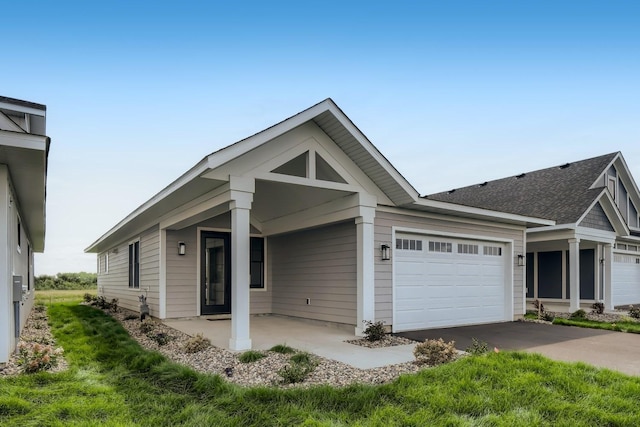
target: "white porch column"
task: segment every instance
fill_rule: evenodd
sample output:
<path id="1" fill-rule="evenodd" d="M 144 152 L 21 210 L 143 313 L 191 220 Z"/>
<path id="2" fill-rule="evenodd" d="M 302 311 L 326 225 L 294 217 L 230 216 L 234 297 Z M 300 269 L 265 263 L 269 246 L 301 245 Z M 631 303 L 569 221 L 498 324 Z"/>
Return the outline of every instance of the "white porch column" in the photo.
<path id="1" fill-rule="evenodd" d="M 612 279 L 613 257 L 613 244 L 603 244 L 604 271 L 603 275 L 604 281 L 604 305 L 605 311 L 612 311 L 614 308 L 612 294 Z"/>
<path id="2" fill-rule="evenodd" d="M 365 328 L 363 321 L 375 321 L 375 274 L 374 251 L 374 226 L 375 208 L 371 207 L 360 207 L 362 216 L 357 217 L 355 221 L 357 233 L 357 321 L 355 329 L 356 336 L 362 336 Z"/>
<path id="3" fill-rule="evenodd" d="M 167 292 L 166 288 L 167 258 L 167 242 L 166 229 L 160 229 L 159 232 L 160 247 L 159 254 L 159 318 L 164 320 L 167 316 L 167 297 L 166 299 Z"/>
<path id="4" fill-rule="evenodd" d="M 230 177 L 231 197 L 230 207 L 231 215 L 231 334 L 229 342 L 230 350 L 246 350 L 251 349 L 250 328 L 250 273 L 249 269 L 250 259 L 250 210 L 255 186 L 253 179 Z"/>
<path id="5" fill-rule="evenodd" d="M 573 312 L 580 308 L 580 276 L 579 245 L 580 239 L 568 239 L 569 247 L 569 263 L 570 285 L 570 311 Z"/>

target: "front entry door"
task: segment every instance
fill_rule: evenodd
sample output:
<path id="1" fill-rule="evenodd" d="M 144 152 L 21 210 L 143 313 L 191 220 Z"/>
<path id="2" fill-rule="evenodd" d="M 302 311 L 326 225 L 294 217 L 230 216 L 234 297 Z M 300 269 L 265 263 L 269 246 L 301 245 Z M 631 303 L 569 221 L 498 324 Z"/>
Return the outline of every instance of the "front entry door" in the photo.
<path id="1" fill-rule="evenodd" d="M 230 268 L 231 264 L 230 241 L 230 235 L 227 233 L 204 231 L 201 234 L 201 314 L 227 314 L 231 313 L 231 281 Z"/>

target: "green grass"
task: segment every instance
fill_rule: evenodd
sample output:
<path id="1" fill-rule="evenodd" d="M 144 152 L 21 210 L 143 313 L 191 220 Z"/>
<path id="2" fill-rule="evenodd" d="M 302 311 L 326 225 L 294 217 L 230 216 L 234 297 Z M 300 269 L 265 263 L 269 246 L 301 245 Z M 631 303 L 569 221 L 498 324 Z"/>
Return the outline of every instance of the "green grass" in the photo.
<path id="1" fill-rule="evenodd" d="M 47 304 L 62 302 L 77 302 L 82 301 L 85 293 L 88 293 L 92 295 L 96 295 L 98 291 L 94 290 L 35 290 L 35 302 L 41 302 Z"/>
<path id="2" fill-rule="evenodd" d="M 288 346 L 285 344 L 278 344 L 269 349 L 271 351 L 283 354 L 292 354 L 296 352 L 292 347 Z"/>
<path id="3" fill-rule="evenodd" d="M 259 351 L 251 350 L 242 353 L 239 357 L 240 362 L 245 363 L 251 363 L 259 360 L 265 357 L 265 354 Z"/>
<path id="4" fill-rule="evenodd" d="M 184 425 L 249 426 L 296 425 L 319 426 L 362 425 L 385 426 L 412 425 L 475 425 L 508 426 L 518 425 L 595 426 L 605 425 L 628 426 L 640 425 L 640 411 L 636 402 L 640 392 L 640 379 L 580 364 L 554 362 L 539 355 L 505 352 L 465 358 L 455 362 L 402 377 L 394 383 L 380 386 L 354 386 L 338 389 L 326 386 L 305 389 L 243 388 L 228 384 L 219 377 L 197 373 L 190 369 L 170 362 L 162 355 L 142 349 L 118 323 L 100 311 L 88 306 L 56 303 L 48 311 L 54 334 L 63 348 L 71 369 L 58 375 L 45 373 L 0 379 L 0 426 L 145 426 Z"/>
<path id="5" fill-rule="evenodd" d="M 559 325 L 574 326 L 586 328 L 600 329 L 633 333 L 640 334 L 640 323 L 636 322 L 622 321 L 613 323 L 589 320 L 585 319 L 573 319 L 555 318 L 553 322 L 554 325 Z"/>

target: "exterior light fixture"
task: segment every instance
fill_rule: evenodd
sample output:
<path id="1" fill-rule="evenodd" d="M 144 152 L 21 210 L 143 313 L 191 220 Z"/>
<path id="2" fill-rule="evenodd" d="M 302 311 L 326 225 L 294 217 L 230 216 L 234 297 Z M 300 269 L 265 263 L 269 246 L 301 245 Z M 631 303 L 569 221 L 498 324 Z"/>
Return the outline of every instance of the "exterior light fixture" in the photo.
<path id="1" fill-rule="evenodd" d="M 390 246 L 386 244 L 382 244 L 381 247 L 381 252 L 382 260 L 390 260 Z"/>
<path id="2" fill-rule="evenodd" d="M 182 242 L 178 242 L 178 255 L 183 256 L 186 254 L 186 245 L 185 243 L 181 241 Z"/>
<path id="3" fill-rule="evenodd" d="M 522 266 L 521 267 L 525 266 L 525 255 L 521 254 L 519 254 L 517 255 L 518 259 L 518 266 Z"/>

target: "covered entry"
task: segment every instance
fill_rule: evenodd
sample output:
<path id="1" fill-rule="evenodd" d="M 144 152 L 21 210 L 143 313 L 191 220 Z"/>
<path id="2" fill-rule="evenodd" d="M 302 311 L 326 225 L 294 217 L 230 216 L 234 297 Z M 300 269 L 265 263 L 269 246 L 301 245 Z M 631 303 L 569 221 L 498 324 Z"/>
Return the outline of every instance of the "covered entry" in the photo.
<path id="1" fill-rule="evenodd" d="M 508 315 L 510 294 L 507 290 L 508 283 L 506 279 L 506 259 L 510 257 L 505 243 L 479 240 L 461 239 L 427 235 L 398 233 L 395 240 L 394 287 L 394 331 L 399 331 L 465 325 L 510 320 Z"/>

